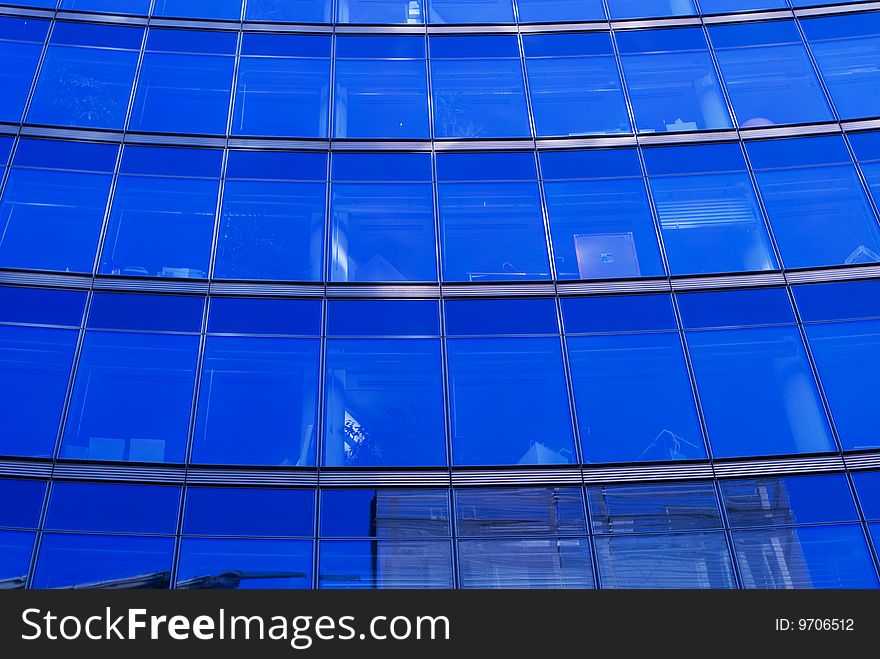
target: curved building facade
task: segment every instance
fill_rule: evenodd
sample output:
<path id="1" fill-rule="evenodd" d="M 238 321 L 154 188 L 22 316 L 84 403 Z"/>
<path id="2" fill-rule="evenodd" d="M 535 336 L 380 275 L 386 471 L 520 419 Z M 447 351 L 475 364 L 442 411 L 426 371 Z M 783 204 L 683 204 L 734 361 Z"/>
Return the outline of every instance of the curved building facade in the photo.
<path id="1" fill-rule="evenodd" d="M 825 5 L 790 0 L 20 0 L 0 5 L 0 496 L 0 587 L 305 588 L 877 588 L 880 537 L 880 139 L 880 11 L 876 2 Z"/>

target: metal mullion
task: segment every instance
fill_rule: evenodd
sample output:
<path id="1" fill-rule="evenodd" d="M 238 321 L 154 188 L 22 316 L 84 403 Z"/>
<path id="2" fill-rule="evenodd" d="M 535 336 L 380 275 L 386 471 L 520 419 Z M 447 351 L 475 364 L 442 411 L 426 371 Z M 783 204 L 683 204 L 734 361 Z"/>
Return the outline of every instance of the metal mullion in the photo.
<path id="1" fill-rule="evenodd" d="M 719 508 L 723 531 L 728 549 L 729 557 L 735 582 L 738 589 L 744 589 L 744 584 L 736 555 L 735 544 L 733 540 L 732 528 L 730 523 L 721 488 L 721 482 L 717 477 L 713 477 L 712 482 L 713 487 L 716 497 L 716 504 Z"/>
<path id="2" fill-rule="evenodd" d="M 326 404 L 325 399 L 326 378 L 327 328 L 328 306 L 326 298 L 321 301 L 321 333 L 319 339 L 319 351 L 316 399 L 315 448 L 315 463 L 314 468 L 316 476 L 315 494 L 315 539 L 313 545 L 313 569 L 311 588 L 315 590 L 319 588 L 319 571 L 320 567 L 318 534 L 320 521 L 318 508 L 320 504 L 319 495 L 322 490 L 321 477 L 321 468 L 323 460 L 324 430 L 324 421 Z"/>
<path id="3" fill-rule="evenodd" d="M 858 514 L 860 523 L 865 537 L 869 552 L 873 562 L 875 571 L 880 578 L 880 546 L 875 545 L 870 529 L 872 523 L 866 516 L 854 482 L 852 470 L 847 469 L 845 473 L 845 477 Z M 880 522 L 875 521 L 873 524 L 880 526 Z"/>

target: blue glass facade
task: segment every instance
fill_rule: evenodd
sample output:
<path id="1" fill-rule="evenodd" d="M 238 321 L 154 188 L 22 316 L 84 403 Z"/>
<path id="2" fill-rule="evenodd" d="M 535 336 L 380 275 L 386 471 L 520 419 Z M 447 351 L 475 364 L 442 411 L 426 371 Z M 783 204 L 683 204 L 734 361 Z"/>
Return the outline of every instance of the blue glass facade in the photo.
<path id="1" fill-rule="evenodd" d="M 0 8 L 0 502 L 0 588 L 879 588 L 880 438 L 874 381 L 880 354 L 880 15 L 868 2 L 833 6 L 782 0 L 482 0 L 16 0 Z"/>

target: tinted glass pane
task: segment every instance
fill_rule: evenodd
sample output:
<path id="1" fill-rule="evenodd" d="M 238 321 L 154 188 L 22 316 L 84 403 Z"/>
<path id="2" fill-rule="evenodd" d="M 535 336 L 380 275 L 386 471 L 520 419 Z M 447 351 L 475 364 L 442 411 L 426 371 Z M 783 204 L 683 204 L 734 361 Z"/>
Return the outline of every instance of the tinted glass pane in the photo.
<path id="1" fill-rule="evenodd" d="M 347 537 L 354 538 L 367 537 L 394 538 L 450 535 L 450 526 L 448 492 L 444 490 L 413 490 L 386 489 L 382 490 L 323 490 L 321 495 L 320 537 Z"/>
<path id="2" fill-rule="evenodd" d="M 585 538 L 564 539 L 548 538 L 531 539 L 483 540 L 463 540 L 458 543 L 461 586 L 465 588 L 545 589 L 566 588 L 582 589 L 595 587 L 591 564 L 589 541 Z"/>
<path id="3" fill-rule="evenodd" d="M 0 417 L 4 422 L 0 426 L 0 454 L 39 457 L 52 457 L 72 363 L 77 333 L 70 330 L 0 326 Z"/>
<path id="4" fill-rule="evenodd" d="M 588 494 L 593 532 L 619 534 L 664 531 L 679 531 L 721 528 L 722 521 L 713 483 L 709 482 L 634 485 L 595 486 L 588 488 Z"/>
<path id="5" fill-rule="evenodd" d="M 677 298 L 683 326 L 687 329 L 707 327 L 723 327 L 772 324 L 793 324 L 795 320 L 787 292 L 784 288 L 761 288 L 756 289 L 729 290 L 678 294 Z"/>
<path id="6" fill-rule="evenodd" d="M 18 122 L 21 117 L 42 50 L 41 42 L 48 27 L 48 22 L 43 21 L 3 18 L 0 22 L 0 28 L 5 28 L 0 39 L 0 61 L 4 61 L 4 66 L 0 68 L 0 87 L 5 91 L 0 97 L 0 121 Z M 13 34 L 20 35 L 21 41 L 11 39 Z M 24 43 L 33 40 L 37 43 Z"/>
<path id="7" fill-rule="evenodd" d="M 880 519 L 880 472 L 877 471 L 853 473 L 852 477 L 862 510 L 866 519 Z"/>
<path id="8" fill-rule="evenodd" d="M 211 0 L 211 2 L 204 2 L 204 0 L 156 0 L 153 10 L 153 15 L 158 16 L 227 19 L 240 19 L 242 0 Z"/>
<path id="9" fill-rule="evenodd" d="M 46 486 L 44 481 L 8 479 L 0 479 L 0 500 L 15 505 L 5 505 L 0 511 L 0 527 L 36 528 L 39 524 L 39 519 Z"/>
<path id="10" fill-rule="evenodd" d="M 456 528 L 458 535 L 468 537 L 538 535 L 570 535 L 587 533 L 584 518 L 583 494 L 580 488 L 566 487 L 522 487 L 518 488 L 488 488 L 460 489 L 455 491 Z"/>
<path id="11" fill-rule="evenodd" d="M 687 337 L 711 445 L 716 457 L 752 456 L 795 453 L 811 453 L 833 450 L 833 442 L 801 340 L 795 327 L 769 327 L 735 330 L 689 332 Z"/>
<path id="12" fill-rule="evenodd" d="M 45 534 L 42 539 L 34 582 L 34 588 L 67 588 L 72 587 L 126 589 L 140 588 L 163 589 L 169 587 L 174 545 L 174 538 L 126 536 Z"/>
<path id="13" fill-rule="evenodd" d="M 199 332 L 201 327 L 204 305 L 204 298 L 195 296 L 128 294 L 96 292 L 93 296 L 89 311 L 87 327 L 105 329 L 127 329 L 153 331 Z"/>
<path id="14" fill-rule="evenodd" d="M 604 20 L 605 14 L 602 2 L 598 0 L 582 0 L 578 2 L 560 2 L 556 0 L 516 0 L 519 21 L 524 23 L 539 22 L 554 22 L 600 20 Z"/>
<path id="15" fill-rule="evenodd" d="M 193 462 L 217 464 L 232 464 L 302 466 L 313 465 L 315 460 L 315 445 L 319 344 L 318 340 L 273 338 L 212 337 L 206 340 L 192 457 Z"/>
<path id="16" fill-rule="evenodd" d="M 705 450 L 678 334 L 659 334 L 575 337 L 568 338 L 569 357 L 583 454 L 585 462 L 613 462 L 696 459 L 705 458 Z M 639 409 L 639 414 L 630 414 L 632 409 Z"/>
<path id="17" fill-rule="evenodd" d="M 492 299 L 470 300 L 446 300 L 444 304 L 446 312 L 446 334 L 450 336 L 545 334 L 559 334 L 556 307 L 552 299 L 544 299 Z"/>
<path id="18" fill-rule="evenodd" d="M 667 295 L 627 295 L 625 296 L 605 296 L 570 298 L 562 298 L 561 303 L 566 334 L 581 333 L 596 333 L 659 330 L 677 330 L 678 324 L 674 315 L 671 297 Z"/>
<path id="19" fill-rule="evenodd" d="M 858 521 L 858 515 L 846 477 L 841 474 L 828 475 L 784 477 L 721 481 L 721 488 L 730 526 L 735 527 L 782 525 L 842 521 Z"/>
<path id="20" fill-rule="evenodd" d="M 595 539 L 601 586 L 605 588 L 711 589 L 734 588 L 735 584 L 725 537 L 722 531 L 684 534 L 663 534 L 639 536 L 600 536 Z"/>
<path id="21" fill-rule="evenodd" d="M 31 559 L 36 533 L 13 531 L 0 531 L 0 588 L 7 589 L 21 589 L 25 587 Z"/>
<path id="22" fill-rule="evenodd" d="M 151 0 L 61 0 L 59 8 L 81 11 L 109 12 L 127 14 L 144 15 L 148 13 L 150 8 Z"/>
<path id="23" fill-rule="evenodd" d="M 327 347 L 327 368 L 325 398 L 324 464 L 331 466 L 362 466 L 441 465 L 446 463 L 446 456 L 439 342 L 431 340 L 355 340 L 329 340 Z"/>
<path id="24" fill-rule="evenodd" d="M 608 0 L 609 13 L 612 19 L 620 19 L 644 17 L 681 16 L 692 15 L 696 13 L 692 0 Z"/>
<path id="25" fill-rule="evenodd" d="M 544 187 L 558 279 L 605 279 L 654 276 L 663 274 L 654 226 L 643 181 L 639 179 L 610 179 L 589 181 L 544 182 Z"/>
<path id="26" fill-rule="evenodd" d="M 0 318 L 1 322 L 71 326 L 78 327 L 81 322 L 86 300 L 86 293 L 82 291 L 20 287 L 0 286 Z"/>
<path id="27" fill-rule="evenodd" d="M 788 3 L 784 0 L 700 0 L 700 9 L 702 14 L 728 13 L 757 10 L 762 9 L 788 8 Z"/>
<path id="28" fill-rule="evenodd" d="M 339 0 L 337 6 L 337 21 L 341 23 L 386 24 L 415 24 L 424 23 L 424 6 L 427 0 Z"/>
<path id="29" fill-rule="evenodd" d="M 439 336 L 439 306 L 435 301 L 425 300 L 329 300 L 327 306 L 327 336 Z"/>
<path id="30" fill-rule="evenodd" d="M 27 118 L 30 123 L 123 129 L 138 58 L 137 50 L 141 45 L 142 31 L 137 29 L 108 26 L 58 23 L 42 65 L 40 75 Z M 75 30 L 77 34 L 64 34 Z M 62 35 L 66 38 L 60 43 Z"/>
<path id="31" fill-rule="evenodd" d="M 60 455 L 65 458 L 141 462 L 182 462 L 184 458 L 198 342 L 198 337 L 193 336 L 100 332 L 89 332 L 85 338 Z"/>
<path id="32" fill-rule="evenodd" d="M 101 483 L 55 482 L 52 489 L 44 527 L 53 530 L 147 533 L 154 534 L 174 534 L 177 528 L 180 498 L 180 488 L 161 486 Z"/>
<path id="33" fill-rule="evenodd" d="M 827 284 L 819 284 L 793 287 L 792 289 L 801 317 L 805 322 L 810 321 L 843 319 L 874 318 L 880 317 L 880 280 L 838 282 Z"/>
<path id="34" fill-rule="evenodd" d="M 318 300 L 240 298 L 215 298 L 211 301 L 208 331 L 215 333 L 290 335 L 319 335 L 321 331 L 322 302 Z"/>
<path id="35" fill-rule="evenodd" d="M 312 536 L 314 531 L 314 493 L 310 490 L 239 488 L 191 488 L 187 489 L 183 533 L 197 535 L 288 536 Z"/>
<path id="36" fill-rule="evenodd" d="M 184 538 L 181 543 L 176 588 L 192 589 L 290 589 L 311 587 L 312 555 L 312 541 L 239 539 L 206 539 Z"/>
<path id="37" fill-rule="evenodd" d="M 559 342 L 552 338 L 502 338 L 498 339 L 456 339 L 448 341 L 449 378 L 454 461 L 459 465 L 546 464 L 563 464 L 576 462 Z"/>
<path id="38" fill-rule="evenodd" d="M 317 23 L 330 21 L 330 8 L 332 4 L 331 0 L 247 0 L 245 18 L 251 20 L 261 20 Z"/>
<path id="39" fill-rule="evenodd" d="M 880 447 L 880 439 L 876 434 L 877 423 L 880 419 L 880 412 L 875 403 L 871 374 L 880 368 L 880 321 L 810 325 L 805 328 L 817 366 L 821 382 L 831 407 L 831 413 L 843 446 L 847 451 Z"/>
<path id="40" fill-rule="evenodd" d="M 326 589 L 372 589 L 381 588 L 416 589 L 439 588 L 448 589 L 452 587 L 451 547 L 448 541 L 413 541 L 386 540 L 382 541 L 324 541 L 320 543 L 319 587 Z"/>
<path id="41" fill-rule="evenodd" d="M 428 0 L 430 8 L 430 23 L 487 23 L 514 22 L 512 0 L 479 0 L 475 2 L 471 0 Z"/>
<path id="42" fill-rule="evenodd" d="M 878 582 L 861 526 L 855 525 L 808 527 L 744 531 L 736 531 L 732 533 L 736 556 L 744 587 L 761 589 L 824 588 L 877 588 Z"/>

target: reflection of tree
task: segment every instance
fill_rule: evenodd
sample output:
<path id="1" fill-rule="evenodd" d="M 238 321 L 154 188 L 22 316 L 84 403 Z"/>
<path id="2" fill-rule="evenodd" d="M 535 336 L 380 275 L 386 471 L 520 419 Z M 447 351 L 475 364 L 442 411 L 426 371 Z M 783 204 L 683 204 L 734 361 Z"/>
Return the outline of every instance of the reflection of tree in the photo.
<path id="1" fill-rule="evenodd" d="M 437 94 L 437 105 L 435 112 L 439 118 L 440 132 L 442 136 L 451 137 L 471 138 L 481 136 L 484 127 L 474 123 L 466 103 L 462 91 Z"/>
<path id="2" fill-rule="evenodd" d="M 52 88 L 59 90 L 53 101 L 54 106 L 60 110 L 63 115 L 71 118 L 71 123 L 77 125 L 87 125 L 106 126 L 114 124 L 114 118 L 122 116 L 125 109 L 115 96 L 112 84 L 63 67 L 52 82 Z M 127 105 L 128 96 L 123 99 Z"/>
<path id="3" fill-rule="evenodd" d="M 247 278 L 265 276 L 272 273 L 285 273 L 289 271 L 292 258 L 292 246 L 283 232 L 272 227 L 269 231 L 263 217 L 244 213 L 228 212 L 224 214 L 223 235 L 220 242 L 219 257 L 226 265 L 227 271 L 224 276 Z"/>
<path id="4" fill-rule="evenodd" d="M 423 405 L 412 403 L 404 403 L 370 411 L 377 424 L 370 424 L 370 428 L 353 420 L 346 420 L 343 430 L 346 439 L 345 458 L 345 466 L 366 466 L 417 465 L 424 461 L 426 449 L 425 442 L 431 442 L 442 431 L 432 425 L 442 423 L 427 410 L 430 400 Z"/>

